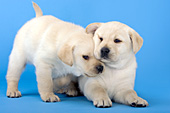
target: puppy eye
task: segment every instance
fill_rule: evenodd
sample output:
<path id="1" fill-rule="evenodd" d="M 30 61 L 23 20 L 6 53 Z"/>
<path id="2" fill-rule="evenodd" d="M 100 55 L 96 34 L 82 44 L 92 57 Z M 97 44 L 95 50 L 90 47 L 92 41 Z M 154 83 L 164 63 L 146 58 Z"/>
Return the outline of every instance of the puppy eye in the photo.
<path id="1" fill-rule="evenodd" d="M 89 56 L 85 55 L 81 56 L 84 58 L 82 59 L 89 60 Z"/>
<path id="2" fill-rule="evenodd" d="M 121 40 L 117 39 L 114 40 L 115 43 L 118 43 L 123 42 Z"/>
<path id="3" fill-rule="evenodd" d="M 99 37 L 101 38 L 99 38 L 102 43 L 103 39 L 104 38 Z"/>

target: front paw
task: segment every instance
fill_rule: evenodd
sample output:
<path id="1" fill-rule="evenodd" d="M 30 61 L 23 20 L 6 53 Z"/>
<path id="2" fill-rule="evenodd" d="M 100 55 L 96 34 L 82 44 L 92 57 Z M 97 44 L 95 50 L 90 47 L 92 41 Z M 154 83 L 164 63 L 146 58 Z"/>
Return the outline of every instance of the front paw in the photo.
<path id="1" fill-rule="evenodd" d="M 108 98 L 98 98 L 100 99 L 95 99 L 93 102 L 94 106 L 98 107 L 99 108 L 107 108 L 112 106 L 112 101 Z"/>
<path id="2" fill-rule="evenodd" d="M 135 107 L 145 107 L 149 105 L 148 102 L 140 97 L 137 97 L 133 98 L 133 99 L 129 101 L 130 106 Z"/>
<path id="3" fill-rule="evenodd" d="M 46 94 L 41 94 L 41 99 L 45 102 L 59 102 L 60 100 L 60 98 L 58 96 L 53 93 L 44 93 Z"/>
<path id="4" fill-rule="evenodd" d="M 13 98 L 17 98 L 21 97 L 21 92 L 17 90 L 15 91 L 13 91 L 9 90 L 11 91 L 8 90 L 6 95 L 8 96 L 6 97 Z"/>

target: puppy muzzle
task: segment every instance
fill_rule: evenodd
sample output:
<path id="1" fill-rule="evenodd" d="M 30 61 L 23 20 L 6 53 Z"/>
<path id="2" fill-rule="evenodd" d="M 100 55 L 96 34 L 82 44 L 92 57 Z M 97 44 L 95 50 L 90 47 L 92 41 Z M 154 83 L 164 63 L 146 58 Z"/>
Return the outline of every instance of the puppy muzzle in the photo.
<path id="1" fill-rule="evenodd" d="M 110 53 L 110 49 L 106 47 L 103 47 L 100 52 L 101 54 L 101 56 L 100 57 L 104 59 L 108 59 L 109 57 L 108 53 L 109 54 Z"/>
<path id="2" fill-rule="evenodd" d="M 102 65 L 98 65 L 97 67 L 96 65 L 96 69 L 98 73 L 98 74 L 103 72 L 104 67 Z"/>

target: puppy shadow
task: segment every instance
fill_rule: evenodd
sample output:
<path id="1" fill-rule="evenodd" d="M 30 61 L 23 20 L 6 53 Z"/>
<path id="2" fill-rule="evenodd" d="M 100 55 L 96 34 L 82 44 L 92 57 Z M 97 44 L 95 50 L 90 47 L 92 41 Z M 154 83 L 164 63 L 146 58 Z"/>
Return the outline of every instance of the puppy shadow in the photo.
<path id="1" fill-rule="evenodd" d="M 24 92 L 20 92 L 22 93 L 22 97 L 37 96 L 39 96 L 39 95 L 38 91 L 28 91 Z"/>

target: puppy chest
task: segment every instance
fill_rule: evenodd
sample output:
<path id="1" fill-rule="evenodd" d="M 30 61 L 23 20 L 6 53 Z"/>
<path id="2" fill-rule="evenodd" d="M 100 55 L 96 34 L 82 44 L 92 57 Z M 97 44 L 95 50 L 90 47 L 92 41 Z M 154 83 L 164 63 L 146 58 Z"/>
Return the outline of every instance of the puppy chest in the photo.
<path id="1" fill-rule="evenodd" d="M 52 70 L 52 77 L 55 78 L 62 76 L 65 76 L 72 73 L 72 71 L 71 67 L 68 66 L 64 64 L 60 63 L 56 64 L 55 64 L 53 69 Z"/>
<path id="2" fill-rule="evenodd" d="M 108 94 L 110 98 L 114 96 L 118 92 L 123 89 L 133 89 L 133 82 L 130 77 L 123 75 L 125 76 L 120 75 L 114 76 L 114 75 L 111 77 L 107 77 L 109 78 L 105 79 L 105 87 Z"/>
<path id="3" fill-rule="evenodd" d="M 103 80 L 105 85 L 105 87 L 108 92 L 112 92 L 115 88 L 117 83 L 116 80 L 111 77 L 107 77 L 109 78 L 106 78 Z"/>
<path id="4" fill-rule="evenodd" d="M 72 74 L 76 76 L 80 75 L 79 74 L 79 73 L 75 67 L 73 65 L 72 67 L 68 65 L 66 65 L 66 64 L 59 60 L 54 64 L 53 63 L 52 73 L 52 77 L 55 78 L 68 75 L 68 74 Z"/>
<path id="5" fill-rule="evenodd" d="M 126 85 L 128 81 L 127 77 L 123 76 L 120 74 L 122 72 L 116 73 L 118 72 L 111 73 L 111 72 L 107 74 L 107 76 L 102 77 L 102 79 L 100 81 L 108 93 L 109 95 L 113 95 L 116 91 L 117 92 L 118 89 L 120 89 Z"/>

